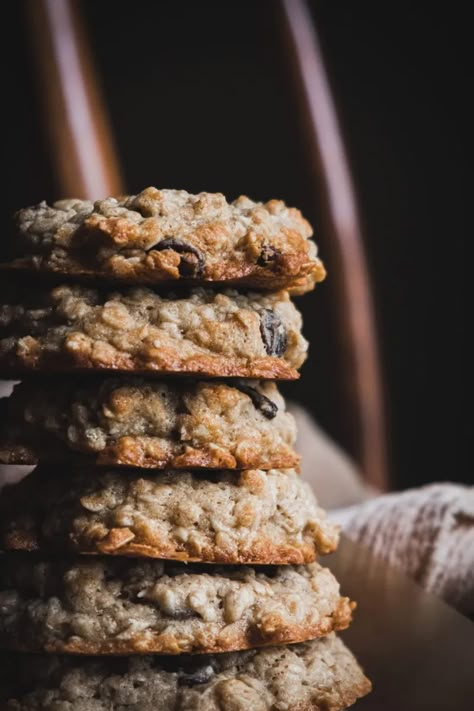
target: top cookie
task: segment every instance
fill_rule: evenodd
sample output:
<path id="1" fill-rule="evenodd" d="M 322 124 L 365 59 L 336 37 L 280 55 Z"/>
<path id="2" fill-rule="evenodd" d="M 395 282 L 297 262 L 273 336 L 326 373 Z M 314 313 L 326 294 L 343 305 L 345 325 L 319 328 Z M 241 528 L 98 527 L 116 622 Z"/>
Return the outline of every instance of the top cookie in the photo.
<path id="1" fill-rule="evenodd" d="M 136 195 L 93 201 L 73 199 L 61 200 L 50 206 L 45 202 L 19 211 L 15 218 L 21 246 L 18 258 L 3 268 L 55 273 L 63 277 L 102 279 L 137 284 L 159 285 L 179 281 L 187 285 L 207 283 L 269 289 L 287 288 L 296 294 L 309 291 L 326 276 L 324 266 L 317 256 L 317 246 L 310 239 L 313 229 L 296 208 L 288 208 L 280 199 L 258 204 L 243 195 L 229 204 L 221 193 L 201 193 L 194 195 L 182 190 L 160 190 L 150 186 Z"/>

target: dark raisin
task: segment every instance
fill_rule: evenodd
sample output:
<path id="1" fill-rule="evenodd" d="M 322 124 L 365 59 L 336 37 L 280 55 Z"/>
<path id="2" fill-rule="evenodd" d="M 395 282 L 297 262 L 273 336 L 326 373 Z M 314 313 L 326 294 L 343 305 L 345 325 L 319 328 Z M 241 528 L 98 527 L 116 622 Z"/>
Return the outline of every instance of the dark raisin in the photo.
<path id="1" fill-rule="evenodd" d="M 180 671 L 178 679 L 180 685 L 185 685 L 190 686 L 207 683 L 211 680 L 215 673 L 214 669 L 210 663 L 202 663 L 198 666 L 189 668 L 185 671 L 184 670 Z"/>
<path id="2" fill-rule="evenodd" d="M 200 618 L 200 614 L 193 610 L 187 609 L 179 610 L 179 609 L 171 613 L 167 611 L 164 613 L 166 617 L 168 617 L 174 620 L 185 620 L 195 618 Z"/>
<path id="3" fill-rule="evenodd" d="M 287 332 L 279 317 L 271 309 L 266 309 L 261 313 L 260 331 L 267 355 L 279 357 L 283 355 L 287 347 Z"/>
<path id="4" fill-rule="evenodd" d="M 281 253 L 278 249 L 271 245 L 263 244 L 261 252 L 257 260 L 257 264 L 262 267 L 275 266 Z"/>
<path id="5" fill-rule="evenodd" d="M 278 409 L 277 405 L 267 397 L 261 393 L 256 389 L 241 381 L 236 381 L 235 387 L 249 396 L 254 406 L 268 419 L 272 419 L 277 415 Z"/>
<path id="6" fill-rule="evenodd" d="M 159 251 L 170 249 L 182 255 L 179 267 L 180 274 L 184 276 L 201 277 L 203 273 L 205 264 L 205 259 L 202 253 L 195 247 L 186 243 L 182 240 L 170 237 L 157 243 L 152 249 Z"/>

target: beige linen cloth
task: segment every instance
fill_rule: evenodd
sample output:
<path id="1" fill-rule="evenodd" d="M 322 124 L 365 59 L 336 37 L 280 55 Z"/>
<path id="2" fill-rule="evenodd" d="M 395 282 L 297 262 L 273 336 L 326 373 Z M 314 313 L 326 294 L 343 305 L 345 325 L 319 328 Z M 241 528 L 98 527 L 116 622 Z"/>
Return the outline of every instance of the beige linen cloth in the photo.
<path id="1" fill-rule="evenodd" d="M 353 464 L 316 425 L 305 411 L 293 405 L 292 411 L 297 420 L 299 431 L 298 449 L 303 456 L 302 474 L 313 486 L 322 505 L 330 509 L 330 517 L 340 524 L 348 537 L 365 545 L 375 554 L 413 578 L 425 589 L 441 597 L 465 614 L 474 615 L 474 487 L 467 487 L 451 483 L 435 484 L 399 493 L 381 495 L 366 486 Z"/>

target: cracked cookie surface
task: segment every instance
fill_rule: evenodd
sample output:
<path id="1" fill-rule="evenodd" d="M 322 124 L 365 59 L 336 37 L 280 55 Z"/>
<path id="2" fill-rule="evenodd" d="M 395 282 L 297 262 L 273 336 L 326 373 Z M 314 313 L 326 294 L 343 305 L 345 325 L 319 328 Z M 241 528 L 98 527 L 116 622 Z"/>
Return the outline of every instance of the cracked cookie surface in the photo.
<path id="1" fill-rule="evenodd" d="M 339 528 L 327 520 L 325 512 L 319 508 L 310 487 L 292 470 L 248 470 L 241 472 L 218 471 L 201 474 L 183 471 L 146 473 L 135 470 L 77 470 L 63 467 L 53 470 L 44 465 L 18 483 L 4 487 L 0 495 L 0 547 L 7 550 L 38 550 L 46 552 L 68 551 L 210 562 L 279 564 L 311 562 L 319 554 L 332 552 L 338 544 Z"/>
<path id="2" fill-rule="evenodd" d="M 265 645 L 306 641 L 349 626 L 354 604 L 340 595 L 338 583 L 330 571 L 316 563 L 305 566 L 267 567 L 260 569 L 247 566 L 225 567 L 105 558 L 65 560 L 38 558 L 30 555 L 10 554 L 0 559 L 0 643 L 3 648 L 60 653 L 95 654 L 122 654 L 210 652 L 232 651 Z"/>
<path id="3" fill-rule="evenodd" d="M 96 464 L 151 468 L 201 468 L 250 469 L 288 468 L 299 465 L 299 458 L 293 447 L 296 436 L 294 419 L 286 410 L 284 401 L 273 382 L 232 381 L 228 383 L 181 381 L 159 381 L 128 377 L 120 379 L 116 378 L 29 380 L 16 386 L 11 396 L 0 401 L 0 462 L 14 464 L 32 464 L 42 461 L 88 460 Z"/>
<path id="4" fill-rule="evenodd" d="M 290 646 L 271 647 L 241 652 L 206 655 L 191 658 L 129 657 L 104 660 L 87 658 L 3 654 L 0 658 L 0 698 L 7 711 L 168 711 L 299 711 L 341 710 L 348 707 L 371 690 L 371 685 L 351 653 L 339 638 L 331 634 L 326 637 Z"/>
<path id="5" fill-rule="evenodd" d="M 61 200 L 50 206 L 45 201 L 16 213 L 17 242 L 15 249 L 18 258 L 3 267 L 11 270 L 40 272 L 75 278 L 108 279 L 128 283 L 155 285 L 173 282 L 188 284 L 203 283 L 270 289 L 290 288 L 294 293 L 305 293 L 325 277 L 324 266 L 317 256 L 317 247 L 310 238 L 313 230 L 297 209 L 288 207 L 280 200 L 257 203 L 243 196 L 229 204 L 221 193 L 202 193 L 194 195 L 182 190 L 157 189 L 150 187 L 135 195 L 117 198 L 112 197 L 94 202 L 75 199 Z"/>
<path id="6" fill-rule="evenodd" d="M 147 288 L 127 288 L 120 291 L 111 291 L 64 285 L 52 289 L 26 288 L 7 279 L 0 293 L 0 368 L 7 375 L 32 371 L 119 370 L 140 373 L 197 375 L 219 377 L 241 377 L 279 379 L 294 379 L 298 377 L 297 370 L 306 358 L 308 343 L 301 334 L 302 318 L 286 292 L 244 294 L 229 290 L 221 293 L 196 287 L 187 294 L 160 295 Z"/>

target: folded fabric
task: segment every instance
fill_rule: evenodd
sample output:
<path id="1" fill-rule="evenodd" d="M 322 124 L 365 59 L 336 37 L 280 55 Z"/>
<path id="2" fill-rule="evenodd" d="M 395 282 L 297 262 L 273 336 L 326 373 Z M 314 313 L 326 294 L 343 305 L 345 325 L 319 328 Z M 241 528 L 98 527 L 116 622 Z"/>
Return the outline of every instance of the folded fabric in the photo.
<path id="1" fill-rule="evenodd" d="M 327 509 L 350 506 L 365 501 L 379 492 L 364 481 L 356 465 L 352 460 L 335 441 L 322 430 L 307 410 L 291 401 L 286 409 L 293 415 L 296 423 L 297 439 L 295 449 L 302 457 L 301 470 L 302 477 L 313 487 L 321 506 Z"/>
<path id="2" fill-rule="evenodd" d="M 434 593 L 467 615 L 474 615 L 474 488 L 449 483 L 431 485 L 406 492 L 383 495 L 359 505 L 333 512 L 331 518 L 341 524 L 348 537 L 369 547 L 373 553 L 412 577 L 426 590 Z"/>

